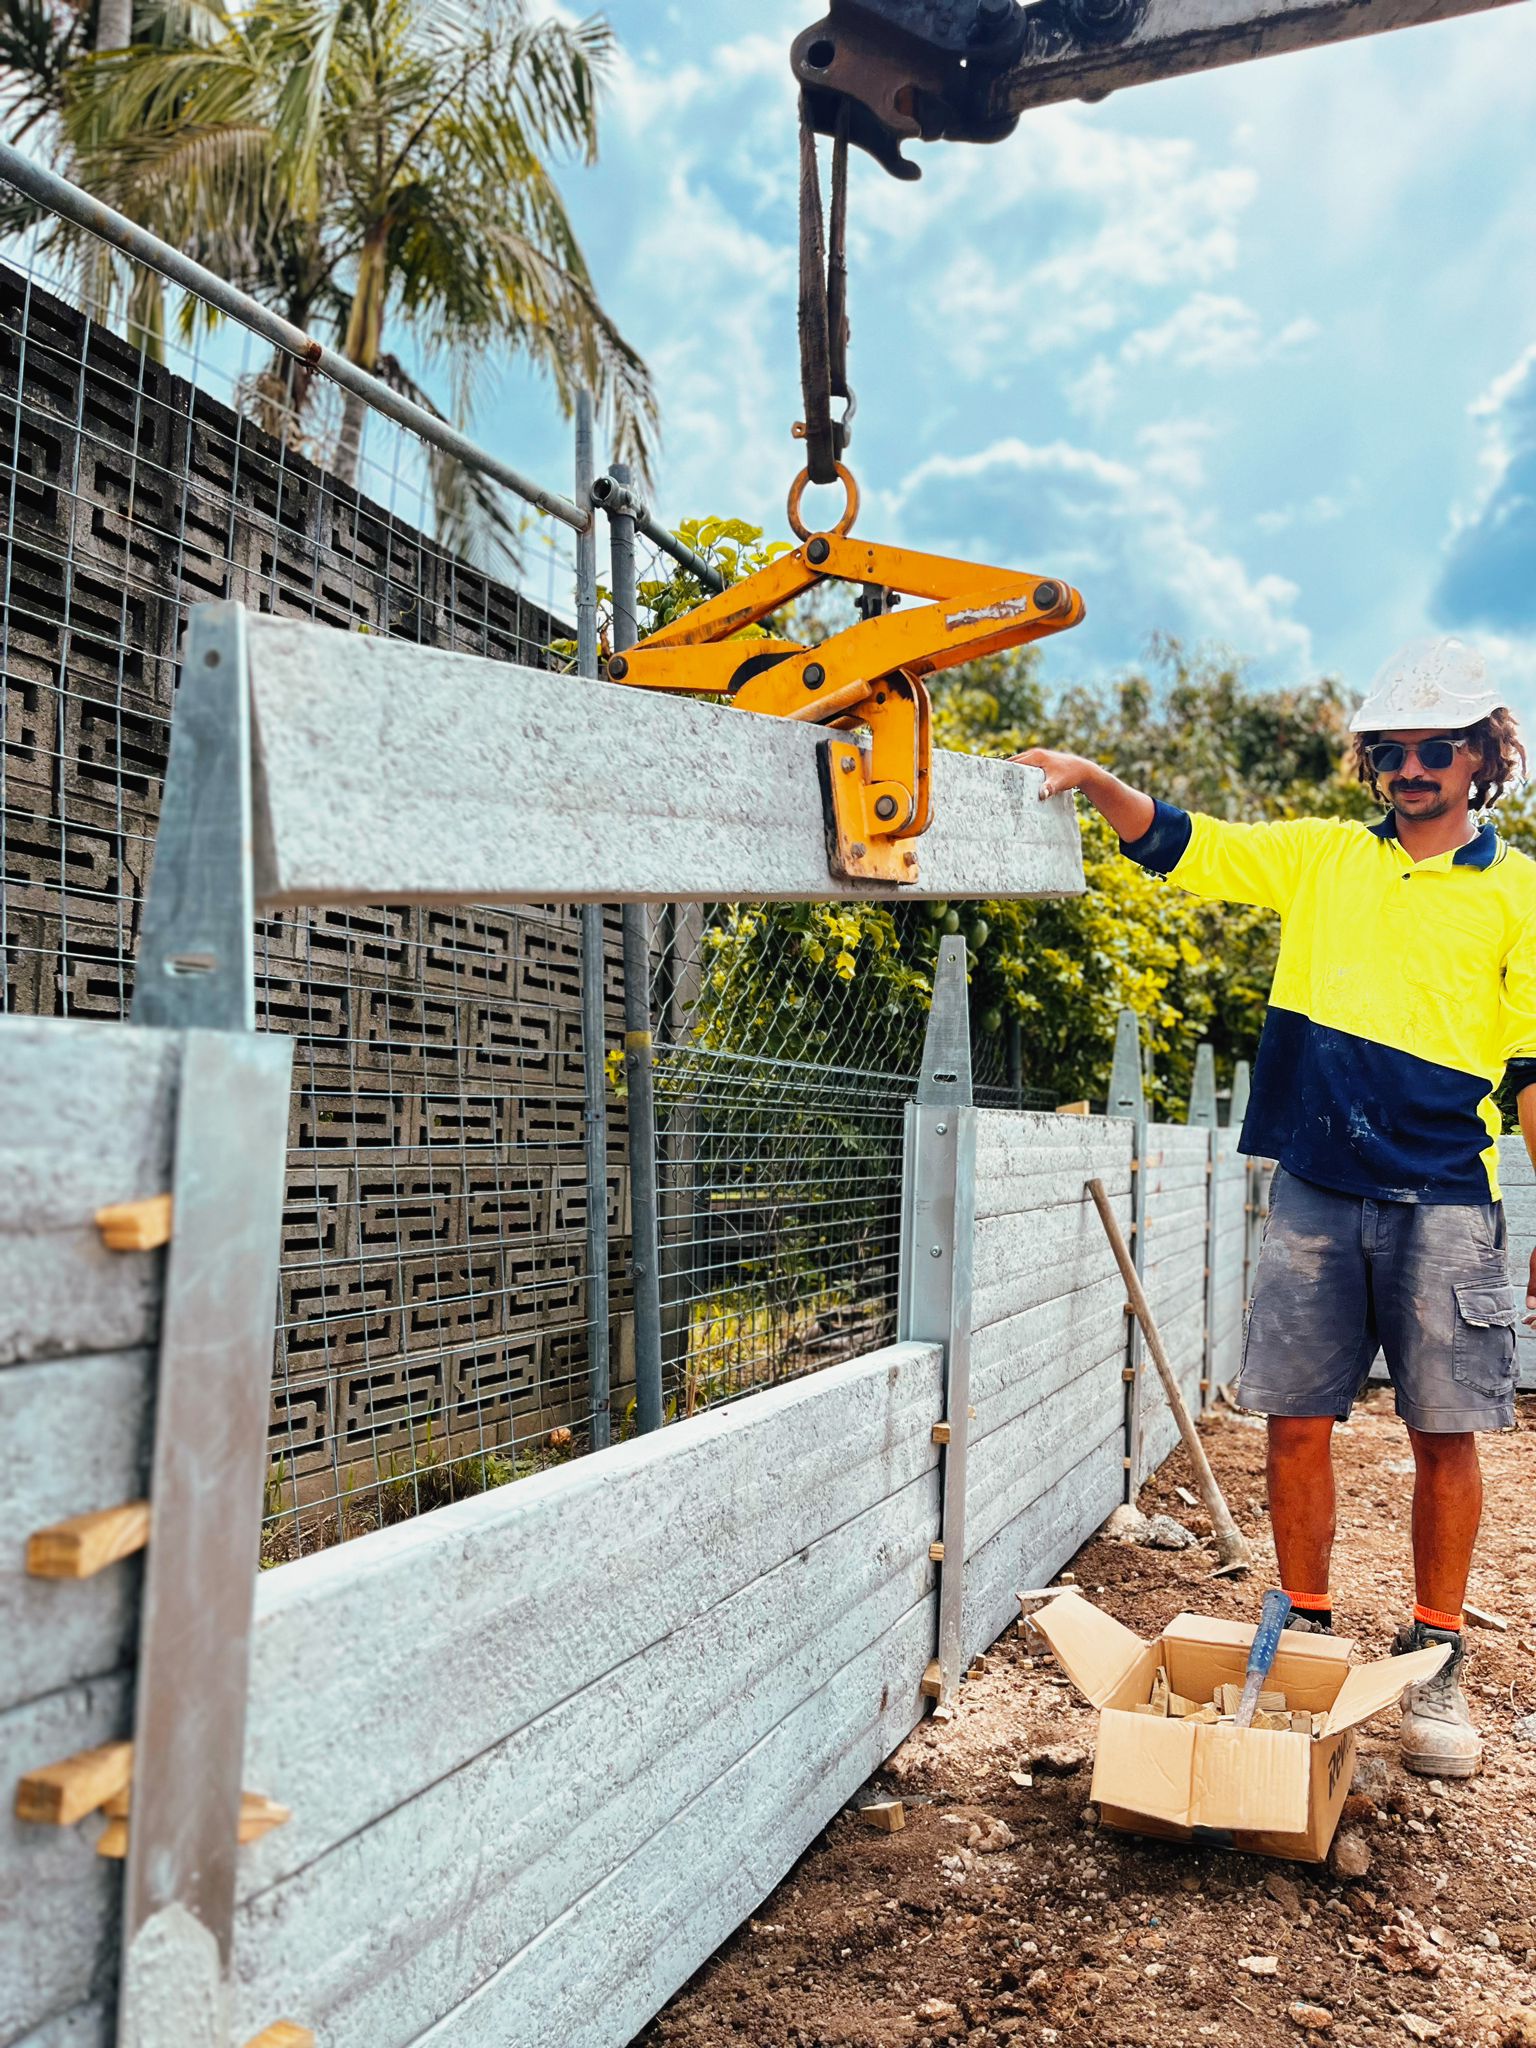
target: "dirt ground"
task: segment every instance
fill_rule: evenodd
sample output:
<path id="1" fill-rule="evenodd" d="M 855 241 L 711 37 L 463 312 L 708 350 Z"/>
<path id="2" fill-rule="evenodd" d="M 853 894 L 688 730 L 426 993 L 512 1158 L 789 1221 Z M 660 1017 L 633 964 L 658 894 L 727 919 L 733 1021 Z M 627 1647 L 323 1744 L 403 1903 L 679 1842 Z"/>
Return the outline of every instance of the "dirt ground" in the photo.
<path id="1" fill-rule="evenodd" d="M 1508 1633 L 1472 1630 L 1467 1691 L 1487 1741 L 1482 1774 L 1461 1784 L 1408 1777 L 1395 1763 L 1395 1709 L 1366 1726 L 1345 1824 L 1369 1849 L 1369 1870 L 1346 1884 L 1321 1868 L 1141 1840 L 1102 1829 L 1088 1798 L 1095 1716 L 1014 1626 L 988 1656 L 948 1723 L 925 1722 L 869 1787 L 905 1801 L 905 1829 L 888 1835 L 843 1812 L 757 1912 L 644 2031 L 644 2048 L 985 2048 L 1016 2041 L 1056 2048 L 1187 2048 L 1440 2041 L 1456 2048 L 1536 2048 L 1536 1749 L 1515 1741 L 1512 1724 L 1536 1707 L 1536 1399 L 1523 1399 L 1519 1430 L 1484 1439 L 1488 1505 L 1470 1599 L 1508 1619 Z M 1147 1637 L 1183 1609 L 1249 1619 L 1275 1573 L 1263 1500 L 1263 1424 L 1222 1410 L 1203 1425 L 1208 1450 L 1235 1516 L 1262 1552 L 1248 1581 L 1213 1580 L 1209 1549 L 1165 1552 L 1092 1541 L 1068 1567 L 1086 1593 Z M 1411 1606 L 1409 1446 L 1385 1393 L 1372 1394 L 1337 1440 L 1340 1509 L 1334 1580 L 1337 1628 L 1379 1656 Z M 1209 1524 L 1174 1492 L 1192 1479 L 1181 1450 L 1143 1490 L 1140 1506 L 1170 1512 L 1203 1537 Z"/>

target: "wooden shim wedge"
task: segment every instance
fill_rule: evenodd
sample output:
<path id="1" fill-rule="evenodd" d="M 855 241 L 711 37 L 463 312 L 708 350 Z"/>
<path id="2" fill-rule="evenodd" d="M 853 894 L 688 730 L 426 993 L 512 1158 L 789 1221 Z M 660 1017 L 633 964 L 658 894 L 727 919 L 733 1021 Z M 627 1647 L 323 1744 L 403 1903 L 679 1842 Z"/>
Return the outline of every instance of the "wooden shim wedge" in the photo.
<path id="1" fill-rule="evenodd" d="M 817 754 L 824 735 L 799 723 L 298 622 L 251 618 L 249 644 L 258 786 L 266 800 L 256 822 L 256 895 L 264 906 L 393 902 L 835 900 L 913 895 L 948 898 L 1081 894 L 1083 884 L 1079 833 L 1070 797 L 1040 802 L 1037 771 L 939 749 L 932 760 L 933 825 L 917 845 L 921 876 L 916 888 L 851 882 L 828 871 Z"/>
<path id="2" fill-rule="evenodd" d="M 1231 1517 L 1163 1346 L 1163 1342 L 1120 1227 L 1102 1183 L 1094 1179 L 1087 1184 L 1110 1243 L 1177 1426 L 1194 1467 L 1197 1486 L 1209 1514 L 1221 1564 L 1252 1564 L 1251 1548 Z"/>
<path id="3" fill-rule="evenodd" d="M 105 1246 L 110 1251 L 128 1253 L 150 1251 L 168 1244 L 172 1236 L 173 1196 L 166 1194 L 104 1206 L 97 1211 L 94 1219 Z"/>
<path id="4" fill-rule="evenodd" d="M 133 1653 L 139 1568 L 131 1562 L 70 1587 L 67 1591 L 26 1571 L 28 1538 L 85 1508 L 105 1507 L 141 1496 L 148 1484 L 148 1446 L 153 1357 L 147 1349 L 36 1362 L 0 1370 L 0 1442 L 6 1446 L 6 1474 L 0 1495 L 0 1712 L 125 1665 Z"/>
<path id="5" fill-rule="evenodd" d="M 27 1540 L 26 1570 L 33 1577 L 58 1580 L 84 1580 L 142 1549 L 149 1539 L 150 1505 L 146 1499 L 77 1516 L 33 1533 Z"/>
<path id="6" fill-rule="evenodd" d="M 56 2048 L 53 2026 L 58 2017 L 91 2005 L 94 1989 L 114 1982 L 120 1876 L 94 1855 L 91 1826 L 28 1825 L 14 1818 L 13 1794 L 20 1777 L 43 1760 L 69 1756 L 122 1739 L 132 1720 L 125 1679 L 115 1677 L 67 1687 L 0 1714 L 0 1776 L 8 1810 L 0 1822 L 0 2042 L 31 2045 L 34 2037 Z M 81 2018 L 84 2033 L 59 2032 L 57 2048 L 102 2048 Z"/>
<path id="7" fill-rule="evenodd" d="M 15 1806 L 17 1819 L 31 1823 L 67 1827 L 100 1808 L 129 1784 L 132 1765 L 132 1743 L 121 1740 L 27 1771 L 18 1782 Z"/>
<path id="8" fill-rule="evenodd" d="M 291 2021 L 279 2021 L 265 2029 L 246 2044 L 246 2048 L 315 2048 L 316 2037 L 311 2030 Z"/>
<path id="9" fill-rule="evenodd" d="M 864 1825 L 886 1833 L 902 1831 L 905 1826 L 904 1804 L 898 1797 L 867 1802 L 855 1808 L 858 1817 Z"/>
<path id="10" fill-rule="evenodd" d="M 237 1830 L 237 1840 L 240 1846 L 247 1846 L 291 1820 L 291 1811 L 263 1795 L 248 1792 L 242 1794 Z M 104 1809 L 108 1816 L 108 1824 L 97 1843 L 97 1855 L 111 1859 L 121 1859 L 126 1856 L 129 1840 L 130 1802 L 126 1792 L 106 1802 Z"/>

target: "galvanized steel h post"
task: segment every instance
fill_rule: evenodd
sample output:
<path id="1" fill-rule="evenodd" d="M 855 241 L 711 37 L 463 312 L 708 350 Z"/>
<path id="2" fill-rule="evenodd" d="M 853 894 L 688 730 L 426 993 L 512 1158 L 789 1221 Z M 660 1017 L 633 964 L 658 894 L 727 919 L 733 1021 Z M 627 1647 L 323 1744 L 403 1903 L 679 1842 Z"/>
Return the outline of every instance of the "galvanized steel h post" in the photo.
<path id="1" fill-rule="evenodd" d="M 605 977 L 604 917 L 601 904 L 583 904 L 581 912 L 581 995 L 587 1219 L 587 1259 L 588 1405 L 591 1448 L 605 1448 L 611 1440 L 610 1284 L 607 1203 L 607 1136 L 604 985 Z M 594 472 L 594 422 L 592 397 L 585 389 L 577 394 L 575 482 L 577 502 L 586 508 L 587 526 L 576 535 L 577 674 L 595 680 L 598 672 L 596 519 L 590 503 Z"/>
<path id="2" fill-rule="evenodd" d="M 1214 1046 L 1204 1041 L 1197 1048 L 1186 1120 L 1188 1126 L 1207 1130 L 1205 1239 L 1204 1244 L 1204 1305 L 1201 1372 L 1199 1385 L 1202 1409 L 1210 1403 L 1216 1304 L 1215 1296 L 1219 1181 L 1217 1168 L 1218 1124 Z"/>
<path id="3" fill-rule="evenodd" d="M 659 1428 L 663 1420 L 662 1347 L 658 1200 L 658 1161 L 650 990 L 650 916 L 645 904 L 625 904 L 622 909 L 625 1053 L 635 1331 L 636 1425 L 641 1434 Z M 615 462 L 609 472 L 617 488 L 608 509 L 613 616 L 613 644 L 616 654 L 632 646 L 638 637 L 634 516 L 629 507 L 629 466 Z"/>
<path id="4" fill-rule="evenodd" d="M 1130 1231 L 1133 1260 L 1138 1276 L 1144 1273 L 1146 1189 L 1147 1116 L 1139 1022 L 1134 1012 L 1125 1009 L 1119 1013 L 1107 1110 L 1108 1117 L 1130 1119 L 1132 1126 L 1131 1217 Z M 1139 1485 L 1142 1444 L 1142 1338 L 1138 1320 L 1128 1317 L 1125 1417 L 1125 1500 L 1133 1500 Z"/>
<path id="5" fill-rule="evenodd" d="M 145 917 L 132 1022 L 178 1034 L 181 1044 L 172 1177 L 173 1231 L 166 1258 L 156 1364 L 151 1494 L 153 1521 L 141 1598 L 117 2038 L 124 2043 L 175 2036 L 190 2048 L 224 2048 L 224 1976 L 230 1959 L 254 1591 L 259 1552 L 293 1044 L 255 1029 L 252 749 L 245 618 L 237 604 L 199 606 L 192 614 Z"/>
<path id="6" fill-rule="evenodd" d="M 966 1537 L 965 1521 L 975 1207 L 976 1113 L 973 1106 L 965 942 L 957 937 L 941 940 L 918 1091 L 906 1114 L 898 1335 L 901 1340 L 932 1342 L 943 1346 L 942 1515 L 938 1549 L 939 1597 L 937 1657 L 941 1698 L 951 1698 L 962 1676 Z"/>

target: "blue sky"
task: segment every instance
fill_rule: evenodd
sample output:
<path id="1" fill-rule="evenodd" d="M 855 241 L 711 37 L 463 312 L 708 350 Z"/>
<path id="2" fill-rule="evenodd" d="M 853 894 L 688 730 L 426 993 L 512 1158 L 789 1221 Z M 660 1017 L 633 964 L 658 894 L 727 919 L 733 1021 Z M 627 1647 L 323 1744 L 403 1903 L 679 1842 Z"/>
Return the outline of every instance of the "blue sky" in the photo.
<path id="1" fill-rule="evenodd" d="M 1536 5 L 1516 7 L 1034 113 L 1000 146 L 919 148 L 923 182 L 905 186 L 856 158 L 851 196 L 851 374 L 860 402 L 851 457 L 866 493 L 861 534 L 1066 575 L 1086 592 L 1088 622 L 1050 647 L 1055 674 L 1108 675 L 1137 658 L 1157 630 L 1237 650 L 1277 683 L 1327 670 L 1360 687 L 1395 645 L 1426 630 L 1460 630 L 1484 646 L 1514 701 L 1536 721 Z M 656 373 L 665 421 L 655 501 L 663 516 L 738 513 L 781 533 L 783 494 L 796 465 L 795 109 L 786 53 L 814 0 L 712 0 L 708 7 L 611 0 L 607 12 L 624 46 L 607 99 L 602 164 L 563 181 L 601 291 Z M 512 374 L 478 421 L 490 443 L 553 479 L 569 468 L 569 443 L 537 388 Z"/>

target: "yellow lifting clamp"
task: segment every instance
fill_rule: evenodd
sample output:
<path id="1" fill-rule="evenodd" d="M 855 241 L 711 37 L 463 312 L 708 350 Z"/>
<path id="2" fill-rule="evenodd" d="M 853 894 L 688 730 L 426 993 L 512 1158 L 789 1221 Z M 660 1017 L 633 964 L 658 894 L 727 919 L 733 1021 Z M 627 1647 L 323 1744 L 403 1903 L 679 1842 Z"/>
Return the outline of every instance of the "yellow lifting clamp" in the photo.
<path id="1" fill-rule="evenodd" d="M 852 475 L 838 464 L 848 500 L 840 522 L 826 532 L 807 531 L 798 509 L 809 475 L 803 470 L 789 493 L 788 519 L 802 544 L 608 662 L 611 680 L 652 689 L 725 696 L 744 709 L 834 728 L 820 753 L 831 871 L 851 880 L 918 881 L 918 856 L 910 845 L 930 821 L 931 713 L 925 675 L 1068 629 L 1085 616 L 1081 594 L 1062 581 L 851 539 L 860 498 Z M 732 638 L 827 579 L 932 601 L 919 608 L 869 616 L 811 649 L 786 638 Z"/>

